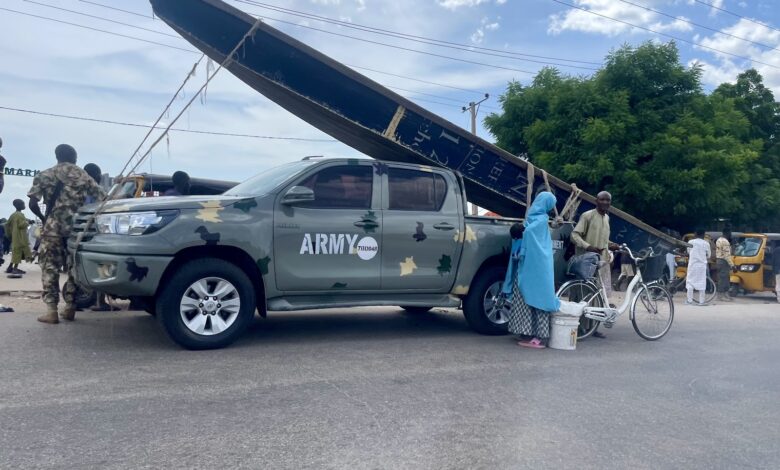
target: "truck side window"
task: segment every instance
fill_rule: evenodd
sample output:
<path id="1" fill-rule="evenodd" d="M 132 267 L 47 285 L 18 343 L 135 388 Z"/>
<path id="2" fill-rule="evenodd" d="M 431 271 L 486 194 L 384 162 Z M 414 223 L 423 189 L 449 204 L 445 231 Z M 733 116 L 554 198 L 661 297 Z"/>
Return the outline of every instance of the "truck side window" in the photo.
<path id="1" fill-rule="evenodd" d="M 447 184 L 444 178 L 437 173 L 397 168 L 390 168 L 388 172 L 389 190 L 389 210 L 423 211 L 439 211 L 445 201 L 447 189 Z"/>
<path id="2" fill-rule="evenodd" d="M 305 205 L 305 207 L 316 208 L 343 209 L 369 209 L 371 205 L 373 188 L 373 175 L 371 166 L 363 165 L 328 167 L 309 177 L 300 184 L 313 190 L 315 197 L 314 201 Z"/>

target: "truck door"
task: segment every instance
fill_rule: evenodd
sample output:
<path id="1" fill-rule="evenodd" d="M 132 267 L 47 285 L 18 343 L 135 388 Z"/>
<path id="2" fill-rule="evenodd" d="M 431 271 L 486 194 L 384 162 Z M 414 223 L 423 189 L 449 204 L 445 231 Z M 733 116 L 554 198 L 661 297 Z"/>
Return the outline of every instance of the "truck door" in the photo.
<path id="1" fill-rule="evenodd" d="M 331 292 L 379 289 L 380 285 L 381 240 L 380 197 L 380 176 L 375 176 L 370 161 L 346 164 L 337 164 L 320 168 L 314 173 L 306 176 L 281 192 L 278 198 L 274 218 L 274 242 L 276 281 L 279 289 L 285 291 L 327 291 Z M 291 205 L 281 204 L 282 197 L 293 186 L 304 186 L 314 191 L 314 200 Z"/>
<path id="2" fill-rule="evenodd" d="M 462 199 L 459 186 L 449 173 L 439 171 L 389 167 L 385 181 L 382 242 L 382 290 L 423 291 L 443 292 L 449 290 L 454 281 L 461 250 L 462 222 L 460 203 Z"/>

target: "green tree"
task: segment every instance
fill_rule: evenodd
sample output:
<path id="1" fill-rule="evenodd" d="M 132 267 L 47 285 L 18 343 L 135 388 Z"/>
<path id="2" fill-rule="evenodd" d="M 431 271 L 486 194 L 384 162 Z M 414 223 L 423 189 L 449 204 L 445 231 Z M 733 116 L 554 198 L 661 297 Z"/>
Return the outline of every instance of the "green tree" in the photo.
<path id="1" fill-rule="evenodd" d="M 733 100 L 736 108 L 745 115 L 750 124 L 748 139 L 760 143 L 762 152 L 759 157 L 751 166 L 749 170 L 750 177 L 748 182 L 742 186 L 741 192 L 744 202 L 744 210 L 734 217 L 737 224 L 755 230 L 780 230 L 780 153 L 780 103 L 776 102 L 773 93 L 764 85 L 762 76 L 754 69 L 749 69 L 738 76 L 735 84 L 724 83 L 715 90 L 714 94 Z"/>
<path id="2" fill-rule="evenodd" d="M 534 163 L 592 193 L 605 188 L 613 193 L 616 205 L 653 225 L 686 230 L 722 217 L 732 218 L 744 211 L 740 191 L 751 179 L 750 169 L 761 153 L 761 141 L 750 140 L 751 122 L 737 109 L 735 100 L 718 94 L 707 96 L 702 91 L 699 66 L 682 66 L 675 43 L 657 44 L 648 42 L 638 47 L 624 46 L 610 53 L 603 68 L 591 77 L 567 77 L 554 70 L 544 69 L 528 87 L 513 81 L 501 99 L 503 113 L 489 115 L 484 121 L 500 146 L 514 153 L 528 153 Z"/>

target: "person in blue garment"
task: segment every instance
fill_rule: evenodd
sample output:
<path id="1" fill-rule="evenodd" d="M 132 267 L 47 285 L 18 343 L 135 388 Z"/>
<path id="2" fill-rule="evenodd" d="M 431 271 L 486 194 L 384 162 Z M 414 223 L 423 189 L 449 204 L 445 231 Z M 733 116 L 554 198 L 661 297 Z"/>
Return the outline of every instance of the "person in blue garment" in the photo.
<path id="1" fill-rule="evenodd" d="M 555 294 L 553 248 L 548 222 L 549 212 L 555 207 L 556 199 L 552 193 L 545 191 L 538 194 L 526 215 L 522 236 L 513 240 L 507 279 L 504 286 L 504 292 L 511 292 L 509 320 L 509 331 L 520 336 L 519 346 L 535 349 L 545 349 L 550 336 L 550 315 L 560 309 L 560 301 Z"/>

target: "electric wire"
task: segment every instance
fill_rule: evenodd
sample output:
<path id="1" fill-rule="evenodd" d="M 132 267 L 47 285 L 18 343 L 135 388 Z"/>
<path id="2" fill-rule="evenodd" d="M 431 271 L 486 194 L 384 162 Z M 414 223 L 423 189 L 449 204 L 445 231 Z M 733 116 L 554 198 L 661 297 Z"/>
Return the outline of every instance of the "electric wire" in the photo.
<path id="1" fill-rule="evenodd" d="M 125 38 L 170 48 L 186 52 L 199 54 L 201 52 L 197 51 L 159 42 L 149 40 L 114 32 L 79 24 L 57 19 L 25 12 L 2 7 L 0 7 L 0 10 L 36 18 L 63 24 L 94 31 Z"/>
<path id="2" fill-rule="evenodd" d="M 96 118 L 39 111 L 14 107 L 0 106 L 0 110 L 50 117 L 72 120 L 99 123 L 120 126 L 151 129 L 165 129 L 165 127 L 161 126 L 153 127 L 149 125 Z M 171 128 L 171 131 L 186 133 L 209 135 L 227 137 L 251 138 L 256 139 L 273 140 L 316 142 L 338 142 L 338 140 L 279 136 L 259 135 L 198 130 L 179 128 Z"/>
<path id="3" fill-rule="evenodd" d="M 527 54 L 511 51 L 506 51 L 459 43 L 394 31 L 335 19 L 310 13 L 248 0 L 234 0 L 238 2 L 285 14 L 302 18 L 315 20 L 355 30 L 397 38 L 423 44 L 449 48 L 472 53 L 490 56 L 537 63 L 590 70 L 598 70 L 591 67 L 586 67 L 575 65 L 559 63 L 557 62 L 568 62 L 601 66 L 601 63 Z"/>
<path id="4" fill-rule="evenodd" d="M 780 69 L 780 66 L 775 65 L 753 59 L 749 57 L 736 54 L 721 50 L 693 41 L 689 40 L 641 26 L 596 12 L 589 9 L 565 2 L 561 0 L 550 0 L 556 3 L 589 13 L 590 14 L 646 31 L 678 41 L 726 55 L 773 68 Z"/>
<path id="5" fill-rule="evenodd" d="M 637 7 L 656 14 L 692 25 L 696 27 L 708 30 L 720 34 L 736 39 L 766 48 L 771 50 L 780 51 L 780 49 L 775 48 L 774 46 L 759 42 L 746 38 L 732 34 L 716 28 L 714 28 L 679 17 L 663 12 L 647 6 L 634 3 L 628 0 L 618 0 L 623 3 Z"/>
<path id="6" fill-rule="evenodd" d="M 108 9 L 125 13 L 146 18 L 149 19 L 158 20 L 154 15 L 147 15 L 128 10 L 123 9 L 100 3 L 86 0 L 78 0 L 82 3 L 89 4 L 96 6 L 102 7 Z"/>
<path id="7" fill-rule="evenodd" d="M 692 0 L 696 3 L 701 4 L 722 12 L 747 21 L 764 27 L 773 30 L 780 32 L 780 29 L 777 28 L 766 23 L 749 18 L 740 14 L 715 5 L 711 3 L 699 0 Z"/>
<path id="8" fill-rule="evenodd" d="M 184 39 L 180 36 L 152 29 L 130 24 L 99 16 L 93 15 L 48 4 L 32 0 L 21 0 L 27 3 L 33 4 L 45 7 L 70 13 L 121 25 L 123 26 L 141 30 L 158 34 L 182 40 Z"/>
<path id="9" fill-rule="evenodd" d="M 297 27 L 316 31 L 331 35 L 337 36 L 386 47 L 420 54 L 465 63 L 527 74 L 534 75 L 536 72 L 499 65 L 459 58 L 435 53 L 381 42 L 334 32 L 310 26 L 303 25 L 287 21 L 265 16 L 260 16 L 261 19 L 273 21 Z"/>

